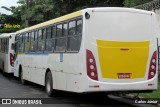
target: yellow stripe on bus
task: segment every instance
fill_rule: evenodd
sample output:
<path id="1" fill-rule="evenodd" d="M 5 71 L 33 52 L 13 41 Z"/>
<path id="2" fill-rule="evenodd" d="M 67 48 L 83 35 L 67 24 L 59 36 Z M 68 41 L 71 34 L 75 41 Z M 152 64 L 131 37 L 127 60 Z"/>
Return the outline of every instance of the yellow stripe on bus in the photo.
<path id="1" fill-rule="evenodd" d="M 149 41 L 135 42 L 125 42 L 113 41 L 97 40 L 98 49 L 98 53 L 101 70 L 102 76 L 102 78 L 118 79 L 118 73 L 131 73 L 131 79 L 140 78 L 144 78 L 146 72 L 147 62 L 148 62 L 149 50 L 150 43 Z"/>

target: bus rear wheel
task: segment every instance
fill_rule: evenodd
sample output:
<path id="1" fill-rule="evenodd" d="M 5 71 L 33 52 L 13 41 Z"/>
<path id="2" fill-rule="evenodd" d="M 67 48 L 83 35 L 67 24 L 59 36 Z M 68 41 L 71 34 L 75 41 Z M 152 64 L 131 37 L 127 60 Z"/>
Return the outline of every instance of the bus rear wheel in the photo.
<path id="1" fill-rule="evenodd" d="M 2 70 L 3 76 L 6 76 L 4 64 L 4 61 L 2 64 Z"/>
<path id="2" fill-rule="evenodd" d="M 45 86 L 47 95 L 50 97 L 54 96 L 53 95 L 53 81 L 51 72 L 48 72 L 46 75 L 45 82 Z"/>
<path id="3" fill-rule="evenodd" d="M 20 73 L 20 78 L 21 84 L 25 85 L 26 84 L 26 80 L 23 79 L 23 72 L 21 68 Z"/>

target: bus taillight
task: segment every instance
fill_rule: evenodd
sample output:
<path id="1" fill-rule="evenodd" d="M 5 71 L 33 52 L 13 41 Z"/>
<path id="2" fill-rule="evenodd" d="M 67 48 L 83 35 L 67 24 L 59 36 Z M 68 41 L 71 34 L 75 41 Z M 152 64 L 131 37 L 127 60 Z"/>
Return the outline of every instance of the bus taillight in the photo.
<path id="1" fill-rule="evenodd" d="M 14 66 L 14 57 L 12 53 L 10 53 L 10 64 L 13 68 Z"/>
<path id="2" fill-rule="evenodd" d="M 98 76 L 97 71 L 96 62 L 94 57 L 91 51 L 90 50 L 86 50 L 86 60 L 87 70 L 87 74 L 90 78 L 94 80 L 98 80 Z"/>
<path id="3" fill-rule="evenodd" d="M 157 51 L 155 51 L 152 56 L 151 61 L 150 59 L 150 64 L 148 76 L 148 80 L 153 78 L 156 74 L 156 65 L 157 55 Z"/>

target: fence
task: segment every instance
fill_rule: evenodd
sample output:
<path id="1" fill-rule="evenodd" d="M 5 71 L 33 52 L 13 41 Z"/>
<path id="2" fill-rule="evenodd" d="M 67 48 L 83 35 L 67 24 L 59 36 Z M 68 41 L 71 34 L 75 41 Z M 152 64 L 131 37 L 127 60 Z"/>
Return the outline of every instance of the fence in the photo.
<path id="1" fill-rule="evenodd" d="M 144 4 L 133 7 L 133 8 L 145 10 L 149 10 L 147 11 L 154 10 L 160 8 L 160 0 L 155 0 Z"/>

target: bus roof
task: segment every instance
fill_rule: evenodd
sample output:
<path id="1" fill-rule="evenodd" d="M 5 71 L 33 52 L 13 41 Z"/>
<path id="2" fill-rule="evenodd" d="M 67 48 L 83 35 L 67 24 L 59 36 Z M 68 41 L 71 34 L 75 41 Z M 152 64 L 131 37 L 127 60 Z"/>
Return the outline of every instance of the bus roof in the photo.
<path id="1" fill-rule="evenodd" d="M 53 19 L 39 24 L 33 26 L 20 30 L 16 32 L 17 34 L 32 30 L 33 29 L 41 28 L 42 27 L 56 23 L 62 21 L 73 18 L 77 17 L 82 15 L 82 11 L 79 11 L 66 15 Z"/>
<path id="2" fill-rule="evenodd" d="M 83 9 L 87 11 L 88 10 L 92 10 L 92 12 L 126 12 L 135 13 L 146 14 L 151 15 L 151 13 L 154 14 L 154 12 L 150 11 L 143 10 L 139 9 L 132 8 L 118 7 L 100 7 L 96 8 L 91 8 Z"/>
<path id="3" fill-rule="evenodd" d="M 0 38 L 5 38 L 11 36 L 12 34 L 16 34 L 14 33 L 2 33 L 1 35 L 0 33 Z"/>

